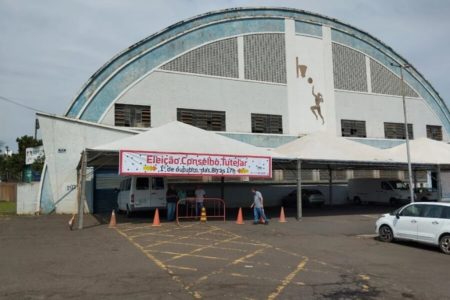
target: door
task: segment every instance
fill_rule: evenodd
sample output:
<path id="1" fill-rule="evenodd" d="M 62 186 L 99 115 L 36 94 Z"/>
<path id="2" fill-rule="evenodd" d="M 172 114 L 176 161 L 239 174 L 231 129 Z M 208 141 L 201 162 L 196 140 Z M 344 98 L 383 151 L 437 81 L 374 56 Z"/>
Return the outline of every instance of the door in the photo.
<path id="1" fill-rule="evenodd" d="M 95 181 L 94 196 L 93 207 L 94 213 L 111 213 L 112 209 L 117 209 L 117 200 L 118 194 L 117 190 L 119 189 L 122 178 L 117 174 L 117 170 L 100 169 L 95 171 L 95 176 L 94 183 Z"/>
<path id="2" fill-rule="evenodd" d="M 395 237 L 406 239 L 417 240 L 418 222 L 420 213 L 418 205 L 413 204 L 404 208 L 400 213 L 398 219 L 396 218 L 393 223 L 394 227 L 394 233 Z"/>
<path id="3" fill-rule="evenodd" d="M 136 177 L 135 180 L 134 200 L 135 202 L 134 203 L 136 208 L 147 208 L 151 207 L 150 196 L 150 190 L 149 177 Z"/>
<path id="4" fill-rule="evenodd" d="M 439 205 L 435 205 L 431 204 L 429 205 L 423 205 L 423 209 L 421 211 L 421 216 L 420 220 L 418 224 L 418 239 L 423 242 L 437 244 L 440 233 L 445 221 L 444 217 L 444 210 L 445 206 Z"/>
<path id="5" fill-rule="evenodd" d="M 165 207 L 166 205 L 166 184 L 164 178 L 160 177 L 152 177 L 151 180 L 151 207 Z"/>

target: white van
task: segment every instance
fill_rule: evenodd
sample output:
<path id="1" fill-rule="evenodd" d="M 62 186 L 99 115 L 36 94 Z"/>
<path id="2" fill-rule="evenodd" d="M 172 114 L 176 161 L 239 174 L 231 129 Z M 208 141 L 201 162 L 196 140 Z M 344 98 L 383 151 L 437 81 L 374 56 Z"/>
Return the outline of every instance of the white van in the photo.
<path id="1" fill-rule="evenodd" d="M 133 177 L 127 177 L 121 182 L 117 200 L 119 212 L 126 212 L 127 216 L 131 216 L 133 212 L 138 211 L 149 210 L 157 208 L 166 208 L 166 199 L 167 183 L 165 178 L 159 177 L 131 176 Z"/>
<path id="2" fill-rule="evenodd" d="M 371 178 L 355 178 L 348 181 L 348 192 L 349 200 L 355 203 L 367 203 L 371 202 L 378 203 L 389 203 L 392 205 L 399 203 L 405 203 L 410 202 L 410 193 L 407 185 L 403 182 L 397 179 Z"/>

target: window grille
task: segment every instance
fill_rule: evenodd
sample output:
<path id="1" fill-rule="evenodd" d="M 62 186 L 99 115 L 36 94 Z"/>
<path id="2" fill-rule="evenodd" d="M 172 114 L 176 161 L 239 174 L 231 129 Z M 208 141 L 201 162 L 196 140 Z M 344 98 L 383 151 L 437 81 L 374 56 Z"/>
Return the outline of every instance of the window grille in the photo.
<path id="1" fill-rule="evenodd" d="M 244 36 L 244 45 L 245 79 L 269 82 L 282 83 L 286 83 L 285 39 L 285 34 L 272 33 L 270 34 L 257 34 Z"/>
<path id="2" fill-rule="evenodd" d="M 347 179 L 347 174 L 346 170 L 332 170 L 332 179 L 335 181 L 343 181 Z M 329 176 L 329 170 L 321 169 L 319 173 L 320 181 L 329 181 L 330 177 Z"/>
<path id="3" fill-rule="evenodd" d="M 441 141 L 443 140 L 442 132 L 442 128 L 441 126 L 427 125 L 426 124 L 427 138 L 436 140 Z"/>
<path id="4" fill-rule="evenodd" d="M 382 94 L 402 96 L 402 82 L 400 78 L 386 67 L 371 59 L 370 61 L 371 77 L 372 92 Z M 418 97 L 418 94 L 405 82 L 404 86 L 405 90 L 405 96 L 412 97 Z"/>
<path id="5" fill-rule="evenodd" d="M 258 114 L 253 114 L 252 112 L 251 116 L 252 128 L 252 133 L 272 133 L 281 134 L 283 133 L 282 124 L 282 116 L 280 115 Z"/>
<path id="6" fill-rule="evenodd" d="M 366 126 L 365 121 L 347 120 L 341 120 L 341 128 L 342 136 L 345 137 L 361 137 L 365 138 L 366 136 Z"/>
<path id="7" fill-rule="evenodd" d="M 372 170 L 353 170 L 353 178 L 374 178 L 374 171 Z"/>
<path id="8" fill-rule="evenodd" d="M 225 112 L 223 111 L 196 110 L 193 109 L 177 108 L 177 120 L 184 123 L 206 130 L 215 131 L 226 131 L 225 116 Z"/>
<path id="9" fill-rule="evenodd" d="M 385 138 L 392 139 L 406 139 L 405 129 L 405 125 L 402 123 L 393 123 L 385 122 L 384 124 Z M 408 124 L 408 133 L 409 139 L 414 139 L 413 132 L 413 128 L 412 124 Z"/>
<path id="10" fill-rule="evenodd" d="M 132 127 L 151 127 L 151 110 L 150 106 L 143 106 L 123 104 L 115 104 L 115 126 Z"/>
<path id="11" fill-rule="evenodd" d="M 333 63 L 334 85 L 335 89 L 340 89 L 353 91 L 368 92 L 367 81 L 366 64 L 365 55 L 359 52 L 333 42 L 332 49 Z"/>
<path id="12" fill-rule="evenodd" d="M 191 51 L 169 62 L 161 67 L 161 69 L 173 71 L 208 75 L 234 78 L 238 78 L 239 74 L 238 59 L 237 38 L 231 38 L 211 43 Z"/>
<path id="13" fill-rule="evenodd" d="M 393 170 L 380 170 L 380 178 L 393 179 L 399 179 L 399 171 Z"/>

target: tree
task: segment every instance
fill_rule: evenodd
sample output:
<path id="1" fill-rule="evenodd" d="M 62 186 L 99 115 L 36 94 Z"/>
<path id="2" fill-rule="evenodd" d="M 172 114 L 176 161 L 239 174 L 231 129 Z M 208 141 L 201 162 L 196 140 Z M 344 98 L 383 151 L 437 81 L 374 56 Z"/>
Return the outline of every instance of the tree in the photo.
<path id="1" fill-rule="evenodd" d="M 0 161 L 0 176 L 1 180 L 6 180 L 20 181 L 22 178 L 22 173 L 25 166 L 26 148 L 30 147 L 34 147 L 42 145 L 42 140 L 37 140 L 30 136 L 24 135 L 24 136 L 17 138 L 16 141 L 18 144 L 18 153 L 14 153 L 10 156 L 2 155 Z M 34 167 L 33 165 L 33 170 L 42 169 L 43 163 L 44 162 L 40 161 Z"/>

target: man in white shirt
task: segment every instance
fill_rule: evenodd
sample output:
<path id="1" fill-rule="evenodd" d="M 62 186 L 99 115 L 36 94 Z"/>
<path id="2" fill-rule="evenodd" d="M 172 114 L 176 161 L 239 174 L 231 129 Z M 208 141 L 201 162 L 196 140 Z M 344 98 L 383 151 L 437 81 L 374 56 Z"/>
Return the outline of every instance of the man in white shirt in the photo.
<path id="1" fill-rule="evenodd" d="M 264 221 L 264 225 L 268 225 L 269 222 L 266 216 L 265 216 L 263 204 L 263 198 L 261 192 L 258 191 L 254 188 L 250 189 L 254 195 L 254 199 L 252 204 L 251 207 L 254 211 L 254 225 L 258 224 L 261 217 Z"/>
<path id="2" fill-rule="evenodd" d="M 198 185 L 195 191 L 196 207 L 196 216 L 199 216 L 201 212 L 201 210 L 204 204 L 204 198 L 206 195 L 206 193 L 202 187 L 203 186 Z"/>

